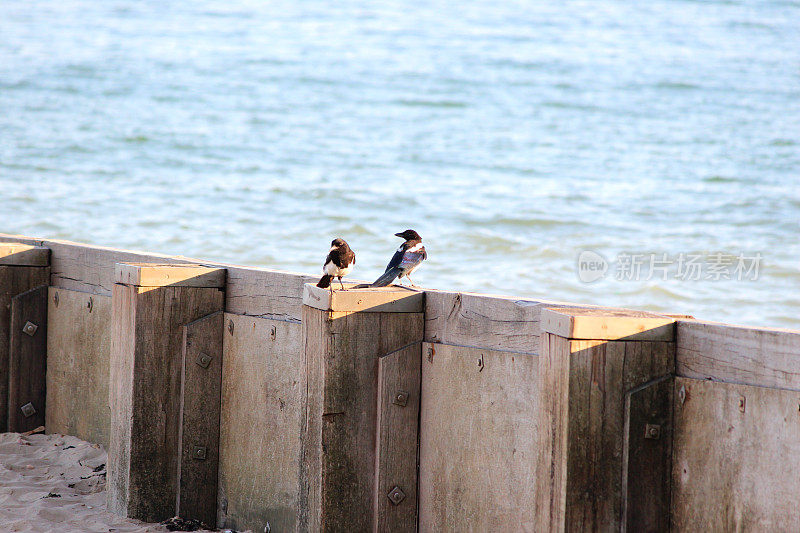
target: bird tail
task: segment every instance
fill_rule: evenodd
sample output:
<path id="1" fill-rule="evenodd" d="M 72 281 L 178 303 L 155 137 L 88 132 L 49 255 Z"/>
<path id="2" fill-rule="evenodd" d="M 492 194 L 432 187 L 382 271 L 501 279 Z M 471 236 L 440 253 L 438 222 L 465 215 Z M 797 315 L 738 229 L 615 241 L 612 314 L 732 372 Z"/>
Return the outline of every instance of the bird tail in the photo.
<path id="1" fill-rule="evenodd" d="M 403 271 L 399 268 L 394 267 L 388 270 L 375 281 L 370 285 L 373 287 L 382 287 L 387 286 L 392 283 L 392 281 Z"/>
<path id="2" fill-rule="evenodd" d="M 331 282 L 333 278 L 333 276 L 325 274 L 321 278 L 317 284 L 317 287 L 324 288 L 328 288 L 331 284 Z"/>

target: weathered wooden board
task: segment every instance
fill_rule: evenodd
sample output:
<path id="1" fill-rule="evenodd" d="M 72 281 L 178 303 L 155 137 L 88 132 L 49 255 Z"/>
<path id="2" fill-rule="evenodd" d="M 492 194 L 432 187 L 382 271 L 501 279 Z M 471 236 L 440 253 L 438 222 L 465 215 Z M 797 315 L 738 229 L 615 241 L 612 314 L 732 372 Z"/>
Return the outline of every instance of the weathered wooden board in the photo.
<path id="1" fill-rule="evenodd" d="M 317 281 L 319 276 L 260 268 L 228 265 L 176 256 L 132 251 L 58 240 L 41 240 L 18 235 L 0 234 L 0 240 L 45 246 L 51 249 L 52 274 L 50 278 L 50 285 L 61 288 L 111 296 L 114 280 L 116 263 L 155 263 L 199 264 L 227 268 L 226 311 L 231 313 L 295 321 L 299 322 L 302 314 L 302 299 L 304 283 Z"/>
<path id="2" fill-rule="evenodd" d="M 674 370 L 674 342 L 568 340 L 547 333 L 543 342 L 538 388 L 543 408 L 537 413 L 540 418 L 540 454 L 537 472 L 536 530 L 619 530 L 622 524 L 622 511 L 625 492 L 622 484 L 625 437 L 625 394 L 651 381 L 670 375 Z"/>
<path id="3" fill-rule="evenodd" d="M 115 268 L 115 283 L 134 285 L 143 287 L 162 286 L 182 286 L 216 288 L 224 288 L 226 276 L 225 268 L 216 268 L 195 264 L 188 265 L 174 264 L 134 263 L 116 263 Z"/>
<path id="4" fill-rule="evenodd" d="M 429 342 L 535 354 L 539 349 L 540 317 L 543 308 L 567 306 L 576 307 L 576 305 L 553 301 L 521 299 L 510 297 L 438 291 L 425 291 L 425 341 Z"/>
<path id="5" fill-rule="evenodd" d="M 666 316 L 640 311 L 609 308 L 563 308 L 543 308 L 541 315 L 541 330 L 569 339 L 645 341 L 674 341 L 675 320 Z"/>
<path id="6" fill-rule="evenodd" d="M 110 463 L 107 507 L 113 512 L 148 521 L 159 521 L 174 516 L 176 503 L 178 432 L 180 414 L 180 384 L 182 368 L 183 325 L 223 309 L 225 293 L 217 289 L 175 286 L 159 287 L 140 287 L 116 284 L 112 303 L 113 327 L 111 362 L 111 392 L 116 395 L 111 404 Z M 129 464 L 115 464 L 118 457 Z"/>
<path id="7" fill-rule="evenodd" d="M 304 305 L 323 310 L 334 310 L 340 312 L 373 312 L 400 313 L 404 312 L 421 313 L 424 309 L 424 292 L 400 286 L 354 288 L 355 284 L 351 283 L 345 284 L 345 290 L 332 290 L 320 288 L 312 283 L 307 283 L 304 288 L 303 301 Z"/>
<path id="8" fill-rule="evenodd" d="M 219 502 L 218 526 L 240 530 L 262 531 L 268 523 L 272 531 L 302 531 L 299 521 L 301 490 L 300 475 L 301 465 L 301 440 L 305 424 L 307 387 L 301 324 L 297 323 L 236 315 L 226 313 L 224 328 L 224 353 L 220 439 Z"/>
<path id="9" fill-rule="evenodd" d="M 49 267 L 33 267 L 0 265 L 0 433 L 7 431 L 8 396 L 9 344 L 10 335 L 11 303 L 12 298 L 33 288 L 43 285 L 47 285 L 49 277 Z"/>
<path id="10" fill-rule="evenodd" d="M 418 429 L 420 398 L 421 344 L 415 344 L 379 358 L 377 399 L 378 405 L 376 465 L 377 469 L 374 532 L 390 531 L 415 533 L 417 528 L 417 477 Z"/>
<path id="11" fill-rule="evenodd" d="M 108 448 L 110 427 L 109 386 L 111 339 L 111 298 L 50 287 L 48 293 L 47 363 L 47 395 L 45 425 L 48 433 L 59 433 L 73 435 Z"/>
<path id="12" fill-rule="evenodd" d="M 49 258 L 50 250 L 44 247 L 12 242 L 0 242 L 0 265 L 31 266 L 42 267 L 49 266 Z"/>
<path id="13" fill-rule="evenodd" d="M 715 323 L 679 320 L 677 327 L 677 374 L 681 376 L 733 383 L 800 390 L 800 331 L 769 328 L 753 328 Z"/>
<path id="14" fill-rule="evenodd" d="M 537 429 L 535 424 L 538 357 L 531 355 L 425 343 L 422 352 L 422 390 L 420 424 L 420 531 L 533 531 Z"/>
<path id="15" fill-rule="evenodd" d="M 221 382 L 223 362 L 223 312 L 219 311 L 183 326 L 181 398 L 181 414 L 179 430 L 179 445 L 177 515 L 186 519 L 198 519 L 211 528 L 215 526 L 217 515 Z"/>
<path id="16" fill-rule="evenodd" d="M 622 485 L 623 503 L 622 530 L 633 533 L 668 531 L 670 526 L 670 504 L 672 437 L 672 394 L 674 386 L 674 378 L 669 376 L 635 389 L 627 393 L 625 399 L 625 424 L 623 450 L 623 478 Z"/>
<path id="17" fill-rule="evenodd" d="M 8 378 L 8 431 L 17 432 L 25 432 L 44 425 L 45 419 L 47 352 L 47 286 L 41 286 L 13 297 L 11 301 Z"/>
<path id="18" fill-rule="evenodd" d="M 800 392 L 677 378 L 675 384 L 675 425 L 673 466 L 672 529 L 678 531 L 800 531 L 800 508 L 797 504 L 800 484 Z"/>
<path id="19" fill-rule="evenodd" d="M 322 418 L 321 442 L 305 441 L 304 457 L 322 455 L 320 476 L 308 479 L 309 483 L 322 485 L 319 491 L 319 508 L 310 508 L 309 515 L 318 515 L 322 529 L 328 531 L 367 531 L 374 527 L 377 501 L 376 478 L 377 395 L 379 358 L 422 340 L 424 323 L 422 313 L 365 313 L 327 312 L 304 306 L 304 340 L 310 383 L 321 383 L 321 387 L 309 387 L 309 408 L 315 408 L 307 418 Z M 311 517 L 309 522 L 316 523 L 316 519 Z M 309 491 L 316 492 L 316 488 L 312 486 Z M 321 314 L 323 318 L 313 318 Z"/>

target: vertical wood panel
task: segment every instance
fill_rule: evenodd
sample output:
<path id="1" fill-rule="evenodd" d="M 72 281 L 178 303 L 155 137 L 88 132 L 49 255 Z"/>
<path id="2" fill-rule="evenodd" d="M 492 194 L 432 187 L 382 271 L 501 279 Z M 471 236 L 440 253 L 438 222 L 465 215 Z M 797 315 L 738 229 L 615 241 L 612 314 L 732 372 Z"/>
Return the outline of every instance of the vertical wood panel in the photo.
<path id="1" fill-rule="evenodd" d="M 417 473 L 418 423 L 420 400 L 420 372 L 421 344 L 415 344 L 380 358 L 378 373 L 378 419 L 377 423 L 378 437 L 375 506 L 375 531 L 415 532 L 417 523 Z M 402 500 L 395 504 L 389 496 L 394 489 Z"/>
<path id="2" fill-rule="evenodd" d="M 39 286 L 48 284 L 50 269 L 46 267 L 18 266 L 14 265 L 0 265 L 0 432 L 8 432 L 8 419 L 9 353 L 11 306 L 12 298 L 22 293 Z"/>
<path id="3" fill-rule="evenodd" d="M 224 312 L 219 311 L 183 326 L 182 374 L 181 391 L 181 418 L 179 448 L 177 514 L 183 518 L 200 520 L 209 527 L 214 527 L 216 520 L 220 417 L 221 382 L 223 362 L 222 338 Z"/>
<path id="4" fill-rule="evenodd" d="M 44 424 L 46 408 L 47 330 L 47 286 L 41 286 L 11 298 L 10 338 L 9 349 L 8 430 L 15 432 L 26 432 Z M 32 334 L 26 333 L 28 325 L 32 328 Z"/>

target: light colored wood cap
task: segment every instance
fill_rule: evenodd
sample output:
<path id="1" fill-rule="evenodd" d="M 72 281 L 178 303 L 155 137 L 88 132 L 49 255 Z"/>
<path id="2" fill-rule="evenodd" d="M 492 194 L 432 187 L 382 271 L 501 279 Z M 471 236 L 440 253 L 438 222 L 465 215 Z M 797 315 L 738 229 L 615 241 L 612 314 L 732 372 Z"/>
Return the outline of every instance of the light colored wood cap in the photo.
<path id="1" fill-rule="evenodd" d="M 50 249 L 45 247 L 36 246 L 12 242 L 0 242 L 0 265 L 21 266 L 49 266 Z"/>
<path id="2" fill-rule="evenodd" d="M 307 283 L 304 287 L 303 301 L 304 305 L 325 311 L 340 312 L 378 312 L 411 313 L 423 312 L 424 304 L 424 292 L 398 286 L 358 288 L 353 288 L 355 284 L 345 283 L 345 290 L 340 290 L 338 280 L 335 284 L 333 293 L 328 289 L 319 288 L 315 284 Z"/>
<path id="3" fill-rule="evenodd" d="M 207 288 L 225 288 L 227 270 L 223 268 L 217 268 L 191 264 L 123 263 L 116 263 L 114 282 L 122 284 L 145 287 L 179 286 Z"/>
<path id="4" fill-rule="evenodd" d="M 675 337 L 675 319 L 667 316 L 640 311 L 609 308 L 544 308 L 540 320 L 542 331 L 570 339 L 601 340 L 673 341 Z"/>

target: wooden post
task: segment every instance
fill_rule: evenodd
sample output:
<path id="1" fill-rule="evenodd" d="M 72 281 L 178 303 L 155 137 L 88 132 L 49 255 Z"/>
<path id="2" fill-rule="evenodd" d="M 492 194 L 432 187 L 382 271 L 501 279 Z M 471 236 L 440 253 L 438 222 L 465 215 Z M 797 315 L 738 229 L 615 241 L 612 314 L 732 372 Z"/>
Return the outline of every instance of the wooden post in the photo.
<path id="1" fill-rule="evenodd" d="M 46 346 L 46 302 L 43 316 L 37 299 L 41 293 L 22 295 L 30 290 L 50 284 L 49 248 L 3 242 L 0 245 L 0 433 L 8 431 L 25 431 L 44 424 L 45 407 L 43 398 L 45 369 L 44 364 Z M 9 404 L 9 385 L 13 381 L 15 398 Z M 13 359 L 15 376 L 11 378 L 9 374 Z M 8 422 L 9 416 L 14 419 L 14 428 L 9 428 Z M 29 321 L 36 327 L 23 330 Z M 12 324 L 12 315 L 22 324 Z M 20 407 L 32 403 L 23 413 Z M 21 357 L 20 349 L 28 357 Z"/>
<path id="2" fill-rule="evenodd" d="M 415 531 L 417 511 L 417 464 L 421 345 L 423 338 L 423 293 L 397 287 L 354 289 L 333 292 L 307 284 L 304 291 L 303 330 L 308 382 L 307 430 L 304 437 L 301 479 L 305 493 L 301 503 L 300 530 L 321 531 Z"/>
<path id="3" fill-rule="evenodd" d="M 664 531 L 669 529 L 672 422 L 672 382 L 675 364 L 674 319 L 654 314 L 625 310 L 560 308 L 543 310 L 541 320 L 542 333 L 539 373 L 539 455 L 537 465 L 535 531 Z"/>
<path id="4" fill-rule="evenodd" d="M 181 384 L 183 369 L 184 326 L 207 315 L 223 310 L 226 269 L 204 267 L 196 265 L 117 264 L 112 295 L 112 341 L 109 396 L 111 415 L 107 503 L 111 512 L 151 522 L 161 521 L 176 514 L 178 491 L 179 439 L 181 412 Z"/>

